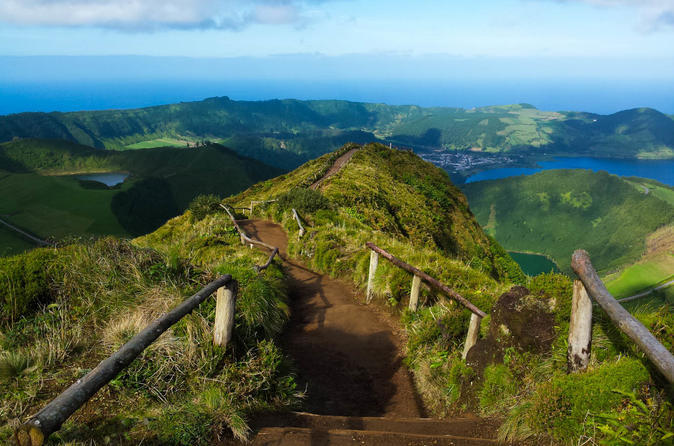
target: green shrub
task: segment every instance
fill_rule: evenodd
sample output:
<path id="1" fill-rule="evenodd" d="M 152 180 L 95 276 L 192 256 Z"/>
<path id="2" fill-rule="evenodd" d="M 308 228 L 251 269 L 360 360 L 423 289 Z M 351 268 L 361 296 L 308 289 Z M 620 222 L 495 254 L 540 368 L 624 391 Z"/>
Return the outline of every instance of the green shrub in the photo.
<path id="1" fill-rule="evenodd" d="M 638 359 L 624 357 L 614 362 L 606 362 L 589 372 L 569 375 L 558 372 L 548 381 L 538 386 L 532 398 L 532 404 L 527 416 L 529 426 L 540 432 L 546 432 L 556 440 L 568 442 L 579 437 L 583 432 L 583 426 L 589 414 L 596 414 L 614 411 L 622 402 L 624 396 L 614 391 L 633 392 L 650 379 L 646 368 Z"/>
<path id="2" fill-rule="evenodd" d="M 655 445 L 674 444 L 674 422 L 672 404 L 660 395 L 646 395 L 643 400 L 636 393 L 615 391 L 624 397 L 624 404 L 617 413 L 606 413 L 594 416 L 594 426 L 601 433 L 599 443 L 603 445 L 644 445 L 648 446 Z"/>
<path id="3" fill-rule="evenodd" d="M 277 197 L 278 202 L 277 203 L 280 208 L 288 210 L 294 208 L 299 212 L 312 213 L 322 209 L 330 209 L 330 201 L 319 192 L 311 189 L 295 188 Z"/>
<path id="4" fill-rule="evenodd" d="M 191 222 L 199 221 L 206 217 L 207 215 L 212 214 L 220 210 L 221 199 L 216 195 L 208 194 L 206 195 L 200 195 L 194 198 L 190 203 L 188 207 L 191 213 Z"/>
<path id="5" fill-rule="evenodd" d="M 46 249 L 36 249 L 21 255 L 7 258 L 0 258 L 0 305 L 2 309 L 0 316 L 0 322 L 10 322 L 36 309 L 39 305 L 48 303 L 56 294 L 53 288 L 55 278 L 58 269 L 55 265 L 56 251 L 44 248 Z"/>
<path id="6" fill-rule="evenodd" d="M 519 389 L 519 384 L 511 372 L 508 366 L 501 364 L 491 364 L 484 371 L 484 381 L 483 386 L 479 393 L 479 401 L 480 407 L 483 413 L 488 414 L 498 412 L 504 408 L 508 402 L 508 398 L 514 396 Z"/>

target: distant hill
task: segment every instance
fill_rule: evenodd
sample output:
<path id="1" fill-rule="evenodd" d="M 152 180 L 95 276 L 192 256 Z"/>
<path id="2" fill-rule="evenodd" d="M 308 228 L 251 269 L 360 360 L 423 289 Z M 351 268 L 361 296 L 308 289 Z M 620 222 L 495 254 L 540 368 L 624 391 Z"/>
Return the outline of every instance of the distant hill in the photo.
<path id="1" fill-rule="evenodd" d="M 241 156 L 222 146 L 215 144 L 193 149 L 159 148 L 120 152 L 99 150 L 67 141 L 36 139 L 27 139 L 0 144 L 0 217 L 43 238 L 61 239 L 70 236 L 109 235 L 139 235 L 152 231 L 170 218 L 183 211 L 196 195 L 210 193 L 226 196 L 236 193 L 257 182 L 281 174 L 281 170 Z M 123 185 L 110 188 L 100 183 L 80 181 L 72 174 L 127 171 L 130 175 Z M 26 248 L 25 244 L 4 228 L 0 234 L 7 248 L 0 251 L 0 255 L 17 252 Z"/>
<path id="2" fill-rule="evenodd" d="M 646 238 L 659 228 L 674 223 L 674 206 L 666 201 L 668 188 L 660 183 L 657 190 L 650 179 L 645 182 L 651 185 L 648 194 L 645 187 L 607 173 L 582 170 L 550 170 L 531 175 L 471 183 L 463 186 L 471 207 L 481 225 L 507 249 L 547 254 L 553 258 L 564 271 L 569 272 L 571 256 L 574 250 L 582 248 L 588 251 L 596 268 L 601 272 L 613 271 L 638 260 L 646 249 Z"/>
<path id="3" fill-rule="evenodd" d="M 221 143 L 242 154 L 288 169 L 335 149 L 348 142 L 384 141 L 421 151 L 466 150 L 487 152 L 548 153 L 619 157 L 664 158 L 674 156 L 674 120 L 653 109 L 629 110 L 606 116 L 587 113 L 541 111 L 528 104 L 486 107 L 471 109 L 436 107 L 428 108 L 330 100 L 312 101 L 286 100 L 254 101 L 233 101 L 225 96 L 198 101 L 129 110 L 88 111 L 65 113 L 28 113 L 0 116 L 0 141 L 9 141 L 15 138 L 46 138 L 67 140 L 101 149 L 125 149 L 166 145 L 186 146 L 205 139 Z"/>

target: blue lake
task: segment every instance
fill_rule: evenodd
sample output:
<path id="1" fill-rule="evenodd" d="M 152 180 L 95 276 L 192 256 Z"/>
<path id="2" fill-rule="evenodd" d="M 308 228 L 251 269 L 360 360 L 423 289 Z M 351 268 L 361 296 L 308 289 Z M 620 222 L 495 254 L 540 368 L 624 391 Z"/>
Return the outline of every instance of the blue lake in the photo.
<path id="1" fill-rule="evenodd" d="M 612 159 L 581 157 L 557 158 L 552 161 L 545 161 L 539 162 L 540 168 L 501 168 L 484 171 L 471 176 L 467 179 L 466 183 L 504 178 L 521 175 L 530 175 L 543 170 L 560 169 L 588 169 L 594 171 L 603 170 L 615 175 L 640 177 L 653 179 L 674 187 L 674 159 L 662 160 Z"/>
<path id="2" fill-rule="evenodd" d="M 559 272 L 557 265 L 544 255 L 533 254 L 527 253 L 509 252 L 510 256 L 518 263 L 524 273 L 528 275 L 533 276 L 543 273 L 555 272 Z"/>
<path id="3" fill-rule="evenodd" d="M 94 181 L 102 183 L 110 187 L 123 183 L 129 175 L 128 173 L 118 172 L 110 172 L 108 173 L 100 173 L 81 175 L 76 176 L 77 179 L 83 180 Z"/>

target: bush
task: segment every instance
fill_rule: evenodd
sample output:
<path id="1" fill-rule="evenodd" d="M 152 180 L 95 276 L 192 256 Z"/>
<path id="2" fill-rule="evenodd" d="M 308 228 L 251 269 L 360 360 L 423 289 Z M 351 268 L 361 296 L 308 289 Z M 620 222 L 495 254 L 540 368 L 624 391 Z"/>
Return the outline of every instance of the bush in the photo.
<path id="1" fill-rule="evenodd" d="M 206 195 L 199 195 L 192 200 L 188 207 L 191 213 L 191 221 L 193 222 L 202 220 L 203 218 L 220 210 L 221 198 L 212 194 L 208 194 Z"/>
<path id="2" fill-rule="evenodd" d="M 279 207 L 288 210 L 294 208 L 299 212 L 312 213 L 322 209 L 330 209 L 330 201 L 319 192 L 314 190 L 301 188 L 295 188 L 277 197 Z"/>
<path id="3" fill-rule="evenodd" d="M 481 410 L 487 414 L 501 411 L 508 402 L 508 398 L 516 394 L 519 389 L 518 383 L 507 366 L 502 364 L 491 364 L 484 371 L 484 383 L 482 388 L 479 393 L 479 401 Z"/>
<path id="4" fill-rule="evenodd" d="M 8 258 L 0 258 L 0 305 L 2 309 L 0 316 L 0 322 L 9 322 L 36 309 L 38 305 L 48 303 L 56 293 L 52 287 L 53 278 L 56 274 L 57 267 L 53 261 L 56 257 L 55 251 L 48 249 L 36 249 L 24 254 Z"/>
<path id="5" fill-rule="evenodd" d="M 614 362 L 603 364 L 595 369 L 585 373 L 568 375 L 560 373 L 538 387 L 532 398 L 532 404 L 527 416 L 529 426 L 540 432 L 547 432 L 558 441 L 567 442 L 578 438 L 583 432 L 583 428 L 588 415 L 614 411 L 622 402 L 623 396 L 614 390 L 622 392 L 632 392 L 649 380 L 649 373 L 643 364 L 637 359 L 625 357 Z"/>

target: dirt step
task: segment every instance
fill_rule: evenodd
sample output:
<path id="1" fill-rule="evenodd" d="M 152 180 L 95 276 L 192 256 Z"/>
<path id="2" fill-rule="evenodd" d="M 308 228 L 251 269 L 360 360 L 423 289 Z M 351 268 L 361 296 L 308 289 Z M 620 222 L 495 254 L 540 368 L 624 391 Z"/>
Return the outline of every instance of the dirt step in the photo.
<path id="1" fill-rule="evenodd" d="M 392 432 L 370 431 L 339 429 L 324 430 L 307 428 L 285 427 L 271 427 L 262 429 L 253 440 L 252 445 L 257 446 L 300 446 L 304 445 L 311 446 L 347 446 L 357 445 L 380 446 L 492 446 L 498 444 L 495 440 L 446 435 L 427 435 Z"/>
<path id="2" fill-rule="evenodd" d="M 492 421 L 478 418 L 456 418 L 443 420 L 428 418 L 394 418 L 372 417 L 328 416 L 301 412 L 282 414 L 270 414 L 259 417 L 253 425 L 258 429 L 277 427 L 290 427 L 314 429 L 324 431 L 331 430 L 369 431 L 429 435 L 450 435 L 488 439 L 496 438 L 497 424 Z"/>

